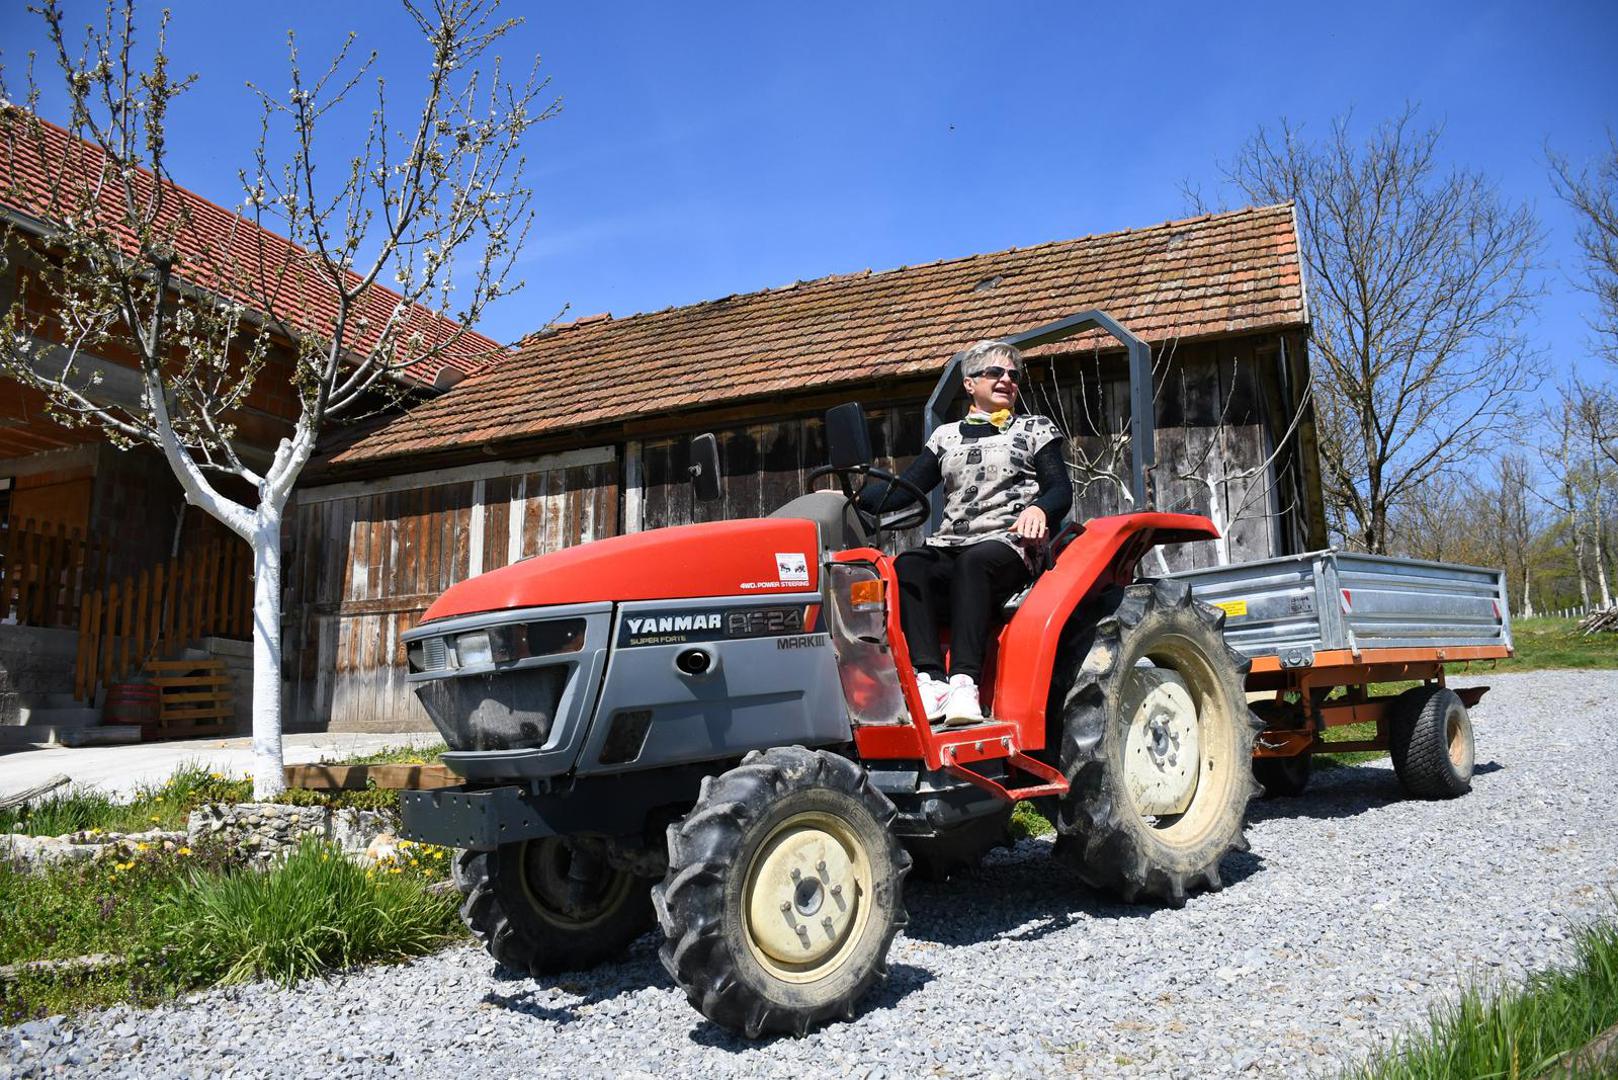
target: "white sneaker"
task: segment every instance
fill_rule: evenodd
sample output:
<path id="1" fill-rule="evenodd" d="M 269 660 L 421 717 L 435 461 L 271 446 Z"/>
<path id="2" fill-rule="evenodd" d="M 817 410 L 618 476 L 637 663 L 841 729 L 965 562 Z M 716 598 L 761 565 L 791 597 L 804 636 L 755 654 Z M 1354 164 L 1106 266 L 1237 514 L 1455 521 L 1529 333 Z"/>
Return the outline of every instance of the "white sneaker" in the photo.
<path id="1" fill-rule="evenodd" d="M 944 709 L 946 727 L 964 726 L 984 721 L 977 683 L 968 675 L 955 675 L 950 678 L 948 689 L 948 699 Z"/>
<path id="2" fill-rule="evenodd" d="M 944 716 L 945 704 L 950 694 L 950 684 L 941 680 L 936 680 L 926 672 L 916 672 L 916 679 L 926 718 L 930 721 L 936 721 Z"/>

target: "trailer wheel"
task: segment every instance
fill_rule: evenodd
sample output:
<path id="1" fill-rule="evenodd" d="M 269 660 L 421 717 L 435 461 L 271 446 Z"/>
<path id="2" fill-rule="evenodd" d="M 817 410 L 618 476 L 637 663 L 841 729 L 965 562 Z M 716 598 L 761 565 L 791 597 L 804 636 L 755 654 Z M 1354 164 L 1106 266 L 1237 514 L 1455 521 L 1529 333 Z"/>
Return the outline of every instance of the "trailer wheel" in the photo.
<path id="1" fill-rule="evenodd" d="M 1307 787 L 1311 774 L 1311 755 L 1306 753 L 1288 757 L 1254 757 L 1253 762 L 1253 773 L 1266 798 L 1293 797 L 1303 794 Z"/>
<path id="2" fill-rule="evenodd" d="M 1154 896 L 1178 908 L 1196 888 L 1220 889 L 1219 862 L 1232 850 L 1248 850 L 1243 830 L 1247 805 L 1258 789 L 1251 763 L 1254 738 L 1262 723 L 1248 708 L 1242 682 L 1251 662 L 1224 644 L 1224 612 L 1193 600 L 1188 585 L 1172 580 L 1156 580 L 1109 592 L 1063 644 L 1053 681 L 1052 708 L 1061 720 L 1060 765 L 1071 787 L 1059 804 L 1057 851 L 1087 884 L 1132 900 Z"/>
<path id="3" fill-rule="evenodd" d="M 990 850 L 997 846 L 1010 846 L 1010 822 L 1014 806 L 1008 804 L 1001 810 L 972 819 L 936 836 L 905 838 L 902 843 L 912 859 L 911 877 L 930 882 L 940 882 L 975 869 Z"/>
<path id="4" fill-rule="evenodd" d="M 458 856 L 453 875 L 464 896 L 460 911 L 463 922 L 497 962 L 511 969 L 533 974 L 588 968 L 618 956 L 652 925 L 649 882 L 609 865 L 605 859 L 562 838 L 548 837 L 500 846 L 492 851 L 464 851 Z"/>
<path id="5" fill-rule="evenodd" d="M 1452 798 L 1469 792 L 1475 763 L 1475 746 L 1472 725 L 1465 705 L 1452 690 L 1436 686 L 1422 686 L 1405 691 L 1391 706 L 1390 754 L 1399 780 L 1409 795 L 1429 799 Z"/>
<path id="6" fill-rule="evenodd" d="M 653 889 L 653 903 L 667 940 L 660 950 L 661 962 L 700 1012 L 717 1024 L 754 1038 L 769 1031 L 801 1035 L 828 1018 L 852 1019 L 858 999 L 887 974 L 885 960 L 894 935 L 907 922 L 900 891 L 911 861 L 889 828 L 896 811 L 854 762 L 830 753 L 790 747 L 748 754 L 737 768 L 705 781 L 695 807 L 669 830 L 669 866 L 665 880 Z"/>

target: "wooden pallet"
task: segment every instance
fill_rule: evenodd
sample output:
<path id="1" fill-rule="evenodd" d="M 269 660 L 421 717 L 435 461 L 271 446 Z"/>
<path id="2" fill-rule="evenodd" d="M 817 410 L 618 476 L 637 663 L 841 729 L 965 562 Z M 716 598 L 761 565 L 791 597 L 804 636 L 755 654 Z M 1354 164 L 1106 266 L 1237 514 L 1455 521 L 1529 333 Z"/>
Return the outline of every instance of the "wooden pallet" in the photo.
<path id="1" fill-rule="evenodd" d="M 214 659 L 150 660 L 144 665 L 150 684 L 160 691 L 160 714 L 155 734 L 150 738 L 169 739 L 212 736 L 229 732 L 233 727 L 234 710 L 232 681 L 222 660 Z"/>

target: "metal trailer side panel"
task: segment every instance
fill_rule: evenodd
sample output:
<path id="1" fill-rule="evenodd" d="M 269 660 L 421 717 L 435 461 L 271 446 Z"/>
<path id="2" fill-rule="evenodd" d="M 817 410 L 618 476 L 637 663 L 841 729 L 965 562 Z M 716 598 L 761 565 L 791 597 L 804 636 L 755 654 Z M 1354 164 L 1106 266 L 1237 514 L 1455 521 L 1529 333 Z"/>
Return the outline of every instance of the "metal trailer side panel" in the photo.
<path id="1" fill-rule="evenodd" d="M 1231 646 L 1249 657 L 1278 656 L 1285 666 L 1307 666 L 1318 651 L 1511 645 L 1504 576 L 1501 571 L 1451 564 L 1340 552 L 1330 550 L 1179 573 L 1171 576 L 1189 583 L 1196 598 L 1227 610 L 1225 636 Z"/>

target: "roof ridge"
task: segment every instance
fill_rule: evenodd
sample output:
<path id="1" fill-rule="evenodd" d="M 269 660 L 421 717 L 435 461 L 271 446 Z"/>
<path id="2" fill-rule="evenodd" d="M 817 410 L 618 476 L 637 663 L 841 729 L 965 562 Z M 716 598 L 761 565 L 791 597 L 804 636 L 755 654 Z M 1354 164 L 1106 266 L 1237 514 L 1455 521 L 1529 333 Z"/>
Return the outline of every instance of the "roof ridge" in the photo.
<path id="1" fill-rule="evenodd" d="M 1181 227 L 1219 219 L 1231 219 L 1292 208 L 1292 200 L 1279 203 L 1247 206 L 1231 210 L 1213 211 L 1182 219 L 1171 219 L 1151 225 L 1105 231 L 1022 246 L 1013 245 L 1006 248 L 960 256 L 949 256 L 918 264 L 902 264 L 888 268 L 838 272 L 776 286 L 771 286 L 644 311 L 613 317 L 610 325 L 622 327 L 636 320 L 723 303 L 741 301 L 863 277 L 877 277 L 909 270 L 919 270 L 954 264 L 964 264 L 1014 254 L 1026 254 L 1064 245 L 1073 245 Z M 519 345 L 540 335 L 543 331 L 536 331 L 519 338 Z"/>

